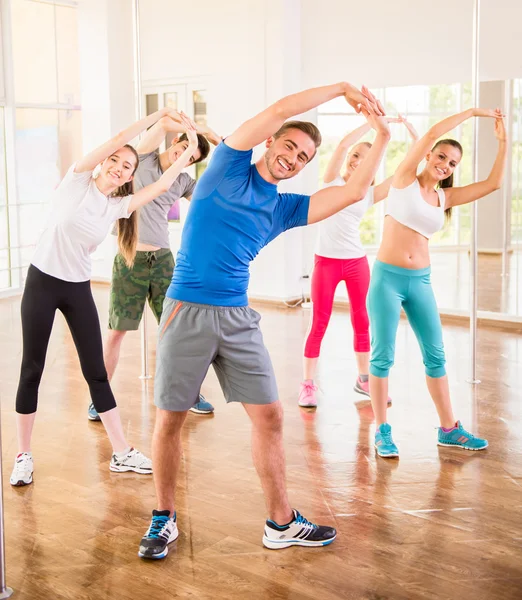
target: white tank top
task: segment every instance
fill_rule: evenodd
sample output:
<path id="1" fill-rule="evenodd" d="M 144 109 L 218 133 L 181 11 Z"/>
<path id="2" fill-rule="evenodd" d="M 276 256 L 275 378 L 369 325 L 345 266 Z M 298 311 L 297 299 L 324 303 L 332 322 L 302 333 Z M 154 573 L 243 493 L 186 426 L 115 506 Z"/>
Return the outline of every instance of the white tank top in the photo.
<path id="1" fill-rule="evenodd" d="M 442 229 L 444 225 L 445 194 L 443 189 L 437 189 L 439 200 L 439 206 L 434 206 L 427 203 L 422 196 L 419 183 L 416 177 L 414 182 L 406 188 L 398 189 L 391 186 L 389 192 L 387 203 L 386 214 L 391 216 L 400 223 L 419 233 L 428 239 L 434 234 Z"/>
<path id="2" fill-rule="evenodd" d="M 360 238 L 359 227 L 364 214 L 373 206 L 374 198 L 374 189 L 370 187 L 364 199 L 349 206 L 319 223 L 319 233 L 315 253 L 323 257 L 341 259 L 351 259 L 364 257 L 366 253 Z M 344 179 L 339 176 L 331 182 L 323 186 L 324 188 L 345 185 Z"/>

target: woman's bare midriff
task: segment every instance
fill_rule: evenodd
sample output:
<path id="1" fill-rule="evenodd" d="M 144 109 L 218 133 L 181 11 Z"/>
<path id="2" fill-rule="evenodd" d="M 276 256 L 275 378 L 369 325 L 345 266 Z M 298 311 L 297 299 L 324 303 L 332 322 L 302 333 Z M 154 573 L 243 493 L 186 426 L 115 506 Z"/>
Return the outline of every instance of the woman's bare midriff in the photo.
<path id="1" fill-rule="evenodd" d="M 155 246 L 138 242 L 137 247 L 136 246 L 137 251 L 156 251 L 160 249 L 160 247 Z"/>
<path id="2" fill-rule="evenodd" d="M 383 236 L 377 259 L 381 262 L 408 269 L 420 269 L 430 266 L 430 261 L 428 243 L 428 239 L 419 233 L 401 224 L 389 215 L 385 217 Z"/>

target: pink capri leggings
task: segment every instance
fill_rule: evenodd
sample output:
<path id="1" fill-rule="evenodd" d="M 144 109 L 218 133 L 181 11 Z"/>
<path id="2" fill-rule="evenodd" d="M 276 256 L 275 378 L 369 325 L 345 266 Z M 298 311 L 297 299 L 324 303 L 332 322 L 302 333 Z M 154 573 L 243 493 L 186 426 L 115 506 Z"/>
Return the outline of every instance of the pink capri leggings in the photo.
<path id="1" fill-rule="evenodd" d="M 370 270 L 366 256 L 354 259 L 341 259 L 329 258 L 315 255 L 314 268 L 311 287 L 311 298 L 313 305 L 310 330 L 306 340 L 304 355 L 308 358 L 315 358 L 319 356 L 321 343 L 326 331 L 332 311 L 335 291 L 339 282 L 344 281 L 346 285 L 351 309 L 351 319 L 354 332 L 354 352 L 370 352 L 369 320 L 366 305 L 366 301 L 370 280 Z"/>

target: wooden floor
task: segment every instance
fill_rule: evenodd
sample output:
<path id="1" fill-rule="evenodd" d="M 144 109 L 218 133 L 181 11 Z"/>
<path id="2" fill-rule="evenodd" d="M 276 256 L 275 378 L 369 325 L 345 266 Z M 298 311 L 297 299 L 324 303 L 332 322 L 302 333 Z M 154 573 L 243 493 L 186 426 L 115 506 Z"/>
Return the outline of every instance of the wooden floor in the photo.
<path id="1" fill-rule="evenodd" d="M 226 406 L 212 371 L 202 389 L 216 407 L 215 417 L 190 415 L 184 433 L 184 454 L 178 508 L 180 535 L 166 560 L 150 563 L 137 558 L 137 548 L 155 504 L 151 477 L 109 472 L 111 450 L 101 425 L 86 421 L 88 396 L 71 339 L 60 316 L 56 321 L 40 395 L 40 406 L 34 437 L 35 483 L 27 488 L 12 488 L 8 481 L 16 449 L 13 407 L 20 362 L 19 298 L 0 301 L 0 358 L 7 580 L 19 600 L 249 599 L 332 599 L 403 600 L 427 599 L 520 600 L 522 593 L 522 337 L 496 331 L 479 331 L 479 373 L 482 383 L 473 390 L 468 383 L 468 329 L 445 328 L 449 375 L 457 415 L 469 429 L 489 438 L 490 448 L 481 454 L 436 447 L 436 414 L 426 392 L 421 360 L 413 334 L 401 320 L 397 341 L 397 359 L 390 383 L 394 404 L 389 416 L 401 454 L 400 460 L 377 460 L 372 444 L 374 425 L 368 404 L 355 405 L 351 389 L 355 375 L 348 313 L 335 313 L 324 343 L 320 375 L 321 403 L 316 413 L 300 410 L 296 404 L 303 340 L 309 315 L 304 309 L 287 310 L 262 307 L 262 325 L 278 377 L 280 394 L 285 406 L 288 483 L 292 504 L 312 521 L 335 525 L 339 533 L 334 545 L 320 549 L 292 548 L 280 551 L 265 550 L 261 543 L 265 512 L 264 501 L 250 457 L 249 424 L 241 405 Z M 140 346 L 137 332 L 126 339 L 114 386 L 130 441 L 148 453 L 153 425 L 152 384 L 140 382 Z M 94 290 L 104 328 L 106 323 L 108 287 L 101 286 Z"/>

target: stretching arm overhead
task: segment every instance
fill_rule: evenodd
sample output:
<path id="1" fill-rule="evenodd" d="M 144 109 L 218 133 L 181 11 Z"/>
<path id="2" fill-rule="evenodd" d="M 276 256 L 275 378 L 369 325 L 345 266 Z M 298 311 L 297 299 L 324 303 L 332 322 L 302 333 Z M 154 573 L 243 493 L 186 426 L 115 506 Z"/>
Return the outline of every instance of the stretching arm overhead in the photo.
<path id="1" fill-rule="evenodd" d="M 415 143 L 399 166 L 393 178 L 393 186 L 400 189 L 405 188 L 413 182 L 416 176 L 418 166 L 440 137 L 444 135 L 471 117 L 482 117 L 499 118 L 497 111 L 486 109 L 472 108 L 442 120 L 431 127 L 424 136 Z"/>
<path id="2" fill-rule="evenodd" d="M 95 167 L 118 150 L 118 149 L 127 144 L 142 132 L 166 115 L 169 109 L 162 109 L 140 120 L 123 130 L 115 136 L 79 160 L 76 164 L 74 170 L 76 173 L 80 173 L 94 170 Z"/>
<path id="3" fill-rule="evenodd" d="M 392 184 L 393 176 L 391 176 L 379 184 L 374 187 L 374 204 L 375 204 L 387 198 L 391 184 Z M 418 141 L 419 137 L 417 132 L 413 126 L 406 118 L 399 114 L 399 118 L 392 122 L 396 122 L 403 123 L 411 137 L 414 144 Z"/>
<path id="4" fill-rule="evenodd" d="M 503 118 L 497 118 L 495 122 L 495 135 L 498 141 L 498 149 L 496 158 L 489 176 L 485 180 L 461 187 L 447 188 L 445 190 L 447 208 L 465 204 L 472 202 L 481 198 L 500 188 L 504 177 L 508 147 L 507 138 Z"/>
<path id="5" fill-rule="evenodd" d="M 325 219 L 350 205 L 363 199 L 374 178 L 385 151 L 390 138 L 390 132 L 388 123 L 385 117 L 374 115 L 363 109 L 364 113 L 370 124 L 376 131 L 377 135 L 367 156 L 354 173 L 344 185 L 325 188 L 312 195 L 310 199 L 308 218 L 308 225 Z"/>
<path id="6" fill-rule="evenodd" d="M 155 151 L 163 142 L 167 133 L 181 134 L 186 132 L 182 119 L 183 114 L 173 109 L 169 109 L 168 114 L 157 121 L 145 134 L 136 148 L 139 154 L 145 154 Z M 196 129 L 197 133 L 205 136 L 212 144 L 216 145 L 220 143 L 221 139 L 210 127 L 196 125 Z"/>
<path id="7" fill-rule="evenodd" d="M 197 132 L 195 124 L 186 115 L 182 115 L 182 123 L 185 131 L 186 131 L 189 144 L 187 148 L 179 157 L 163 174 L 158 180 L 151 184 L 142 188 L 134 194 L 129 205 L 129 214 L 134 211 L 147 204 L 170 189 L 174 182 L 185 167 L 186 167 L 198 146 Z"/>
<path id="8" fill-rule="evenodd" d="M 341 170 L 349 150 L 352 145 L 358 142 L 361 137 L 371 130 L 371 126 L 367 123 L 366 123 L 347 134 L 340 142 L 331 157 L 324 174 L 323 180 L 326 185 L 336 179 L 341 174 Z"/>
<path id="9" fill-rule="evenodd" d="M 249 150 L 266 140 L 276 133 L 287 119 L 306 112 L 328 101 L 338 97 L 344 96 L 349 104 L 359 113 L 363 106 L 369 114 L 384 115 L 384 110 L 380 103 L 367 88 L 363 87 L 361 91 L 348 83 L 339 83 L 333 85 L 313 88 L 282 98 L 254 117 L 244 123 L 226 139 L 225 143 L 232 148 L 238 150 Z"/>

